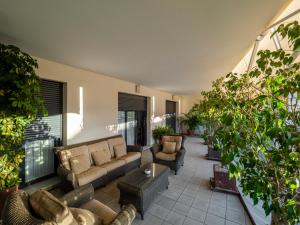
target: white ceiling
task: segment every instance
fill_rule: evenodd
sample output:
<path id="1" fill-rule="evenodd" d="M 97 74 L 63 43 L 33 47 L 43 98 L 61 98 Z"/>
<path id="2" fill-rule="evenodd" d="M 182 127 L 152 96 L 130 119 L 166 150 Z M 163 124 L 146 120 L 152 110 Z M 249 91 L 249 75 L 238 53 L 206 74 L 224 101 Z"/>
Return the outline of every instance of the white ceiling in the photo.
<path id="1" fill-rule="evenodd" d="M 178 94 L 197 94 L 201 91 L 210 87 L 212 80 L 231 71 L 249 48 L 256 37 L 267 25 L 271 20 L 290 0 L 84 0 L 0 0 L 0 40 L 16 44 L 33 55 L 66 64 L 100 73 Z"/>

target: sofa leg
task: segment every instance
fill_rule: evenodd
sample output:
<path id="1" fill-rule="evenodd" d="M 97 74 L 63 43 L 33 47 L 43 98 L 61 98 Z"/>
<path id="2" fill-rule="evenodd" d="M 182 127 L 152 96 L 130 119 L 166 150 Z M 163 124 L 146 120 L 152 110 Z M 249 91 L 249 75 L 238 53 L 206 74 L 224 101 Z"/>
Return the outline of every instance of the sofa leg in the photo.
<path id="1" fill-rule="evenodd" d="M 177 175 L 177 170 L 175 170 L 175 175 Z"/>

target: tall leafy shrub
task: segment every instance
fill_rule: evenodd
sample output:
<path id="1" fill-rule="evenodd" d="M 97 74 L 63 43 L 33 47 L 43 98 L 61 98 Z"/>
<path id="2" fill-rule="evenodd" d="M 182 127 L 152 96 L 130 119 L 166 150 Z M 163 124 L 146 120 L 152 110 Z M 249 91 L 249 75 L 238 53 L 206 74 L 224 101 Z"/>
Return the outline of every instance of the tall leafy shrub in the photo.
<path id="1" fill-rule="evenodd" d="M 261 200 L 266 214 L 272 214 L 272 224 L 277 225 L 295 224 L 300 221 L 300 105 L 300 64 L 294 62 L 293 52 L 286 51 L 280 49 L 275 51 L 263 50 L 258 52 L 258 59 L 254 68 L 248 72 L 241 74 L 229 73 L 218 85 L 214 83 L 211 91 L 203 93 L 207 99 L 216 101 L 217 105 L 221 105 L 217 117 L 219 124 L 215 132 L 216 143 L 215 147 L 222 152 L 222 162 L 228 165 L 230 173 L 238 179 L 244 193 L 250 196 L 256 205 Z M 287 38 L 291 49 L 297 52 L 300 48 L 300 27 L 297 21 L 289 24 L 279 26 L 276 32 L 283 39 Z M 202 112 L 208 117 L 214 106 L 210 106 Z"/>
<path id="2" fill-rule="evenodd" d="M 5 45 L 0 43 L 0 191 L 17 185 L 20 181 L 19 174 L 19 166 L 24 157 L 24 152 L 22 148 L 22 144 L 24 137 L 25 128 L 35 119 L 38 113 L 45 113 L 45 110 L 43 106 L 43 101 L 40 94 L 40 81 L 34 70 L 38 67 L 36 60 L 16 47 L 11 45 Z"/>

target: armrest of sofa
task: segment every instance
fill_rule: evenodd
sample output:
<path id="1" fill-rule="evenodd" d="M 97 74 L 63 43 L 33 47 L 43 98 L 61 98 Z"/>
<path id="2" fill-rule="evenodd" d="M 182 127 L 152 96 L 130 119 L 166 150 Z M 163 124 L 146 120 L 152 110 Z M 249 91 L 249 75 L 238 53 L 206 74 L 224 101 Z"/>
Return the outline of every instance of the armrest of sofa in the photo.
<path id="1" fill-rule="evenodd" d="M 182 158 L 185 154 L 186 151 L 184 147 L 183 146 L 180 150 L 180 151 L 177 152 L 176 157 L 176 161 L 177 161 Z"/>
<path id="2" fill-rule="evenodd" d="M 131 225 L 136 215 L 136 210 L 134 206 L 130 204 L 123 209 L 122 210 L 110 224 L 111 225 L 121 225 L 119 224 L 126 225 Z"/>
<path id="3" fill-rule="evenodd" d="M 60 199 L 63 203 L 69 207 L 79 207 L 83 204 L 93 199 L 94 195 L 94 189 L 91 183 L 86 185 L 82 186 L 66 194 L 62 197 Z"/>
<path id="4" fill-rule="evenodd" d="M 127 145 L 127 152 L 142 152 L 142 147 L 139 145 Z"/>
<path id="5" fill-rule="evenodd" d="M 57 170 L 57 174 L 61 177 L 63 185 L 63 186 L 67 186 L 66 189 L 71 187 L 72 188 L 77 188 L 78 186 L 78 185 L 75 173 L 72 171 L 65 168 L 61 165 L 60 164 Z"/>

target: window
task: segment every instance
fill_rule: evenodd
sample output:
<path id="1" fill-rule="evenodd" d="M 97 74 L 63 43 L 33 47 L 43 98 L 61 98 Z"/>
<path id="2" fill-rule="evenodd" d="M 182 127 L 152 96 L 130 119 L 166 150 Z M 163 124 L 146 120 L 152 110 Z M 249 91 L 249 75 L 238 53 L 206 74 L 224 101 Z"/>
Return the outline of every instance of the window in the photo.
<path id="1" fill-rule="evenodd" d="M 48 111 L 48 116 L 40 116 L 32 123 L 27 128 L 25 134 L 25 140 L 24 147 L 25 151 L 24 180 L 25 183 L 32 182 L 43 177 L 51 175 L 55 173 L 55 161 L 53 149 L 54 147 L 62 145 L 63 137 L 63 83 L 46 80 L 41 80 L 41 92 L 45 106 Z"/>

